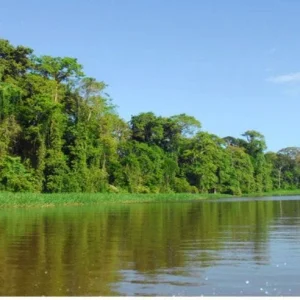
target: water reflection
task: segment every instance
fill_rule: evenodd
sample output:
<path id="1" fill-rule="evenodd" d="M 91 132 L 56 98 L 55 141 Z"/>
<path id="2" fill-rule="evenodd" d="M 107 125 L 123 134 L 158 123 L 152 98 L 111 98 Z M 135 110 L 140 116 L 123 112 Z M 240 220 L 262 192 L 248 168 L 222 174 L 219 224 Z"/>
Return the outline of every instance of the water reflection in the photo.
<path id="1" fill-rule="evenodd" d="M 256 201 L 216 202 L 166 203 L 79 207 L 68 207 L 40 209 L 6 210 L 0 212 L 0 295 L 47 295 L 58 296 L 81 295 L 232 295 L 263 295 L 266 291 L 270 295 L 300 295 L 300 291 L 297 286 L 300 273 L 296 267 L 300 257 L 299 235 L 300 231 L 300 201 Z"/>

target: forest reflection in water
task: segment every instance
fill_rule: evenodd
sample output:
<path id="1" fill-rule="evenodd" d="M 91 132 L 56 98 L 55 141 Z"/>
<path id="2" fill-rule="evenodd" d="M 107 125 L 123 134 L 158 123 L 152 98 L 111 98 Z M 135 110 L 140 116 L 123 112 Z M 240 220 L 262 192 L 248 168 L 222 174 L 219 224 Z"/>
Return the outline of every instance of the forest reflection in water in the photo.
<path id="1" fill-rule="evenodd" d="M 299 279 L 300 244 L 300 200 L 268 201 L 256 201 L 249 199 L 245 201 L 215 201 L 133 204 L 119 204 L 96 206 L 18 209 L 9 209 L 0 211 L 0 295 L 32 296 L 111 295 L 160 295 L 164 296 L 179 295 L 300 295 Z"/>

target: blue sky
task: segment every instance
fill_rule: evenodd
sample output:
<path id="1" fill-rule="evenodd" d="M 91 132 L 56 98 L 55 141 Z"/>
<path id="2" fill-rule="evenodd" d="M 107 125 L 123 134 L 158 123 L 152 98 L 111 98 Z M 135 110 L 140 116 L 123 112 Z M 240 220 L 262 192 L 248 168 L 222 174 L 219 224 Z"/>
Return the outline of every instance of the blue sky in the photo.
<path id="1" fill-rule="evenodd" d="M 78 58 L 88 76 L 103 80 L 109 85 L 107 92 L 111 95 L 121 117 L 128 121 L 132 115 L 142 112 L 152 111 L 158 115 L 167 116 L 184 113 L 194 116 L 202 122 L 202 129 L 223 137 L 229 135 L 237 137 L 247 130 L 253 129 L 259 131 L 265 135 L 269 150 L 275 151 L 288 146 L 300 146 L 300 142 L 297 123 L 300 107 L 300 37 L 300 1 L 296 0 L 117 0 L 12 0 L 6 1 L 0 0 L 0 37 L 10 40 L 15 46 L 21 44 L 33 48 L 37 54 L 47 54 L 55 56 L 69 56 Z"/>

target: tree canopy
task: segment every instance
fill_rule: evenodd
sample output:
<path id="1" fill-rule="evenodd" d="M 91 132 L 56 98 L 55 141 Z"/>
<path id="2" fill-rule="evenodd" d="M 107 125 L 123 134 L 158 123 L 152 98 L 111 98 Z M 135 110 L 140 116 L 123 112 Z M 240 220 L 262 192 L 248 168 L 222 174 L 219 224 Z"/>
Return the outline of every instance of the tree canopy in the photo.
<path id="1" fill-rule="evenodd" d="M 296 147 L 287 147 L 275 153 L 266 151 L 267 147 L 263 134 L 253 130 L 248 130 L 239 137 L 228 136 L 221 138 L 211 133 L 202 131 L 200 121 L 184 113 L 172 116 L 158 116 L 151 112 L 145 112 L 132 116 L 130 122 L 125 122 L 118 114 L 110 96 L 105 93 L 106 84 L 102 81 L 86 76 L 77 59 L 68 57 L 36 56 L 31 48 L 20 46 L 13 46 L 9 41 L 1 39 L 0 44 L 0 190 L 5 191 L 60 192 L 131 192 L 140 193 L 177 192 L 208 193 L 219 192 L 239 195 L 244 193 L 268 191 L 275 189 L 292 189 L 300 187 L 300 150 Z"/>

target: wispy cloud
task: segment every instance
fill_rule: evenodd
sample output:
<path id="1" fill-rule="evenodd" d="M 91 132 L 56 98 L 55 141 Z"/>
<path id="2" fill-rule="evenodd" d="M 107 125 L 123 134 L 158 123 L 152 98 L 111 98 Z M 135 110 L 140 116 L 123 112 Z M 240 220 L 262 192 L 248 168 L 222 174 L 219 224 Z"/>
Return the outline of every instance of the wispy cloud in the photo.
<path id="1" fill-rule="evenodd" d="M 279 84 L 291 83 L 295 83 L 300 82 L 300 72 L 294 72 L 296 73 L 292 73 L 276 76 L 275 76 L 267 78 L 267 81 Z"/>

